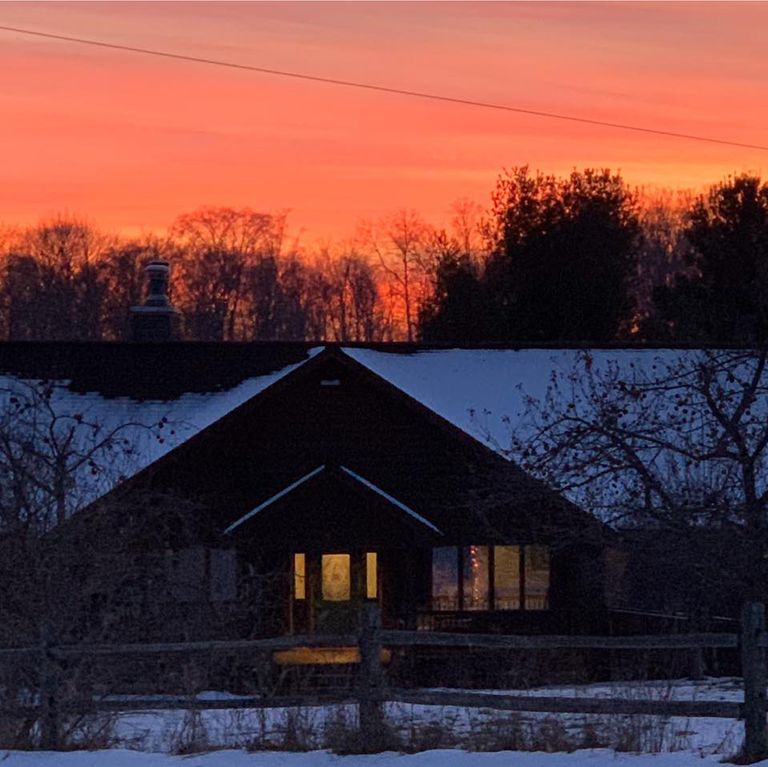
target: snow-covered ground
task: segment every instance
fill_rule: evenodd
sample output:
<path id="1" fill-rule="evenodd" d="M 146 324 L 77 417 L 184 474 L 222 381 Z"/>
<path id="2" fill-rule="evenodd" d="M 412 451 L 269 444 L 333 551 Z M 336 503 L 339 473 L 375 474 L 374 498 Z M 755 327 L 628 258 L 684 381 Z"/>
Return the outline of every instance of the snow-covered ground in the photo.
<path id="1" fill-rule="evenodd" d="M 0 763 L 5 767 L 293 767 L 707 767 L 720 763 L 718 756 L 703 757 L 687 752 L 651 755 L 616 754 L 605 749 L 583 750 L 571 753 L 514 752 L 474 753 L 457 750 L 441 749 L 406 755 L 391 752 L 362 756 L 337 756 L 327 752 L 292 753 L 270 752 L 253 753 L 231 750 L 182 757 L 143 753 L 126 750 L 57 753 L 45 752 L 0 752 Z"/>
<path id="2" fill-rule="evenodd" d="M 738 752 L 743 738 L 743 724 L 733 719 L 505 712 L 475 708 L 443 707 L 390 703 L 385 706 L 388 737 L 394 748 L 417 753 L 409 756 L 385 754 L 369 757 L 337 757 L 322 750 L 350 751 L 358 748 L 355 705 L 329 705 L 303 708 L 166 710 L 120 712 L 87 723 L 73 733 L 70 741 L 85 748 L 112 747 L 110 751 L 84 751 L 73 754 L 32 754 L 0 751 L 0 767 L 41 767 L 45 763 L 84 767 L 101 764 L 132 766 L 172 765 L 175 759 L 161 755 L 230 749 L 225 753 L 191 758 L 182 764 L 237 765 L 301 767 L 334 763 L 340 767 L 385 766 L 414 767 L 455 764 L 482 767 L 501 764 L 497 752 L 515 753 L 515 767 L 573 767 L 585 765 L 629 764 L 638 767 L 648 764 L 685 766 L 727 759 Z M 544 687 L 504 692 L 539 697 L 557 696 L 681 700 L 741 701 L 740 679 L 720 678 L 694 682 L 687 680 Z M 226 693 L 206 692 L 197 697 L 201 702 L 232 697 Z"/>

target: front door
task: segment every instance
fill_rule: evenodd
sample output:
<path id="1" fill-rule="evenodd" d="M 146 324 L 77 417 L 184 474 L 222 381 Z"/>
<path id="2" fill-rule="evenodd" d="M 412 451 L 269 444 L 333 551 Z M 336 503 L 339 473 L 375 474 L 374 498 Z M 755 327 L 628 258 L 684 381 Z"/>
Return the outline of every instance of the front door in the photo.
<path id="1" fill-rule="evenodd" d="M 346 634 L 355 632 L 359 624 L 359 614 L 362 603 L 367 600 L 380 600 L 380 595 L 377 553 L 368 551 L 336 551 L 312 553 L 295 553 L 292 560 L 293 584 L 291 599 L 291 628 L 293 633 L 315 633 Z"/>

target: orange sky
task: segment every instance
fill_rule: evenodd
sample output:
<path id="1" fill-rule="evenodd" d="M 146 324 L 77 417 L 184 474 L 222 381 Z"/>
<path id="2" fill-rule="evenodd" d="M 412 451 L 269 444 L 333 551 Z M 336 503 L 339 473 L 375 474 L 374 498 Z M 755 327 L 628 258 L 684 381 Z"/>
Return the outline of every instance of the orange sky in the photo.
<path id="1" fill-rule="evenodd" d="M 617 167 L 634 183 L 695 187 L 737 170 L 768 172 L 768 152 L 704 144 L 317 84 L 26 37 L 0 31 L 0 223 L 28 223 L 58 211 L 85 215 L 103 226 L 126 232 L 165 228 L 176 215 L 204 204 L 246 206 L 266 211 L 289 209 L 293 232 L 304 230 L 303 240 L 351 234 L 358 220 L 400 207 L 413 207 L 435 222 L 445 217 L 452 201 L 465 196 L 486 204 L 500 168 L 525 163 L 555 173 L 586 166 Z M 768 3 L 251 3 L 40 3 L 0 2 L 0 24 L 377 84 L 768 145 Z"/>

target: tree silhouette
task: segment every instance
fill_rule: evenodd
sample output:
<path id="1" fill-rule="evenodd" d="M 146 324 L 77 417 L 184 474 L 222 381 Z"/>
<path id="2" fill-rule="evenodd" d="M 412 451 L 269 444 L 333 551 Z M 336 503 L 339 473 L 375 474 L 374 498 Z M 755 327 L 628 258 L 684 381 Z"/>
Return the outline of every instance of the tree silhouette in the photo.
<path id="1" fill-rule="evenodd" d="M 661 340 L 672 340 L 696 343 L 727 343 L 746 344 L 766 341 L 768 333 L 768 186 L 753 174 L 731 177 L 713 186 L 706 195 L 699 195 L 687 213 L 685 235 L 693 250 L 690 266 L 694 274 L 679 274 L 672 286 L 659 286 L 654 293 L 654 313 L 646 326 L 646 335 Z"/>
<path id="2" fill-rule="evenodd" d="M 109 299 L 104 271 L 103 254 L 113 241 L 87 223 L 76 219 L 58 217 L 26 230 L 10 242 L 3 264 L 2 298 L 7 336 L 10 340 L 96 340 L 102 337 L 104 308 Z"/>
<path id="3" fill-rule="evenodd" d="M 657 560 L 656 566 L 696 570 L 696 582 L 679 581 L 668 584 L 672 597 L 681 598 L 687 590 L 690 601 L 666 607 L 696 609 L 696 601 L 707 600 L 711 607 L 715 590 L 721 605 L 738 606 L 741 601 L 763 598 L 768 577 L 768 491 L 765 480 L 768 463 L 768 351 L 746 350 L 643 351 L 633 360 L 623 356 L 599 359 L 590 351 L 580 352 L 571 366 L 554 369 L 544 397 L 526 397 L 526 407 L 514 426 L 509 455 L 524 469 L 571 496 L 613 526 L 648 531 L 648 547 L 662 557 L 677 546 L 676 562 Z"/>
<path id="4" fill-rule="evenodd" d="M 588 341 L 601 343 L 614 339 L 632 310 L 628 281 L 634 272 L 639 230 L 636 197 L 626 186 L 621 176 L 607 170 L 574 172 L 565 178 L 530 173 L 527 167 L 514 169 L 499 179 L 494 197 L 495 248 L 486 268 L 484 280 L 490 315 L 488 341 Z"/>
<path id="5" fill-rule="evenodd" d="M 179 255 L 182 289 L 179 293 L 180 308 L 184 314 L 187 335 L 197 340 L 237 340 L 249 334 L 249 329 L 242 325 L 246 321 L 245 294 L 254 290 L 253 271 L 260 269 L 263 261 L 278 259 L 284 225 L 284 218 L 254 211 L 248 208 L 205 207 L 178 217 L 171 228 L 171 233 L 179 247 Z"/>
<path id="6" fill-rule="evenodd" d="M 626 187 L 620 175 L 587 169 L 564 178 L 530 173 L 527 167 L 517 167 L 499 178 L 493 199 L 493 218 L 485 227 L 491 253 L 482 267 L 467 252 L 443 252 L 437 267 L 434 298 L 426 303 L 421 314 L 421 336 L 427 340 L 447 342 L 605 342 L 616 338 L 631 316 L 632 303 L 630 283 L 635 271 L 640 232 L 636 196 Z"/>
<path id="7" fill-rule="evenodd" d="M 484 288 L 481 282 L 479 270 L 470 253 L 462 249 L 457 241 L 449 238 L 443 233 L 440 239 L 443 249 L 438 259 L 433 296 L 424 303 L 419 314 L 419 331 L 422 341 L 438 343 L 477 343 L 483 340 L 484 324 L 477 321 L 485 314 Z"/>

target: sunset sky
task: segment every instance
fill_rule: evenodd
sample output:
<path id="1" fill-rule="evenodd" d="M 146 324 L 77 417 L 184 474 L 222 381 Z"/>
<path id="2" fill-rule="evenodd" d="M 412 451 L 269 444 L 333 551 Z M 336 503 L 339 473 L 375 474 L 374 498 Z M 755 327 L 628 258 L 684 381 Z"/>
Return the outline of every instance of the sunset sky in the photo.
<path id="1" fill-rule="evenodd" d="M 203 205 L 249 206 L 266 212 L 290 208 L 291 228 L 305 240 L 350 235 L 359 220 L 401 207 L 416 208 L 435 223 L 445 217 L 452 202 L 465 196 L 486 205 L 501 167 L 524 164 L 556 173 L 587 166 L 619 168 L 632 183 L 696 188 L 734 171 L 768 172 L 768 152 L 707 144 L 320 84 L 0 32 L 0 223 L 25 224 L 60 211 L 83 215 L 107 228 L 129 233 L 164 228 L 179 214 Z M 768 3 L 289 3 L 50 3 L 0 2 L 0 24 L 245 64 L 370 83 L 768 146 Z"/>

